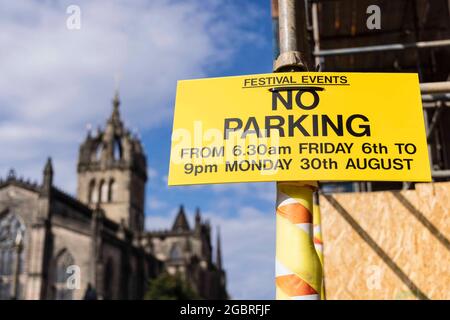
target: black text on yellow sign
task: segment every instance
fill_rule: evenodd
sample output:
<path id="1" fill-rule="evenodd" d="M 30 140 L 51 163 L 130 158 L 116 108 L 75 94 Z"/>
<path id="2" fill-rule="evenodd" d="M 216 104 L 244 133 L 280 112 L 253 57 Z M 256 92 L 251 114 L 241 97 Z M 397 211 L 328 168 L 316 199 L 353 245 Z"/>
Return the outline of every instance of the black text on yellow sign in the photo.
<path id="1" fill-rule="evenodd" d="M 297 181 L 308 180 L 331 181 L 430 181 L 431 179 L 418 78 L 416 74 L 362 73 L 281 73 L 257 75 L 178 81 L 172 141 L 169 185 L 264 181 Z"/>

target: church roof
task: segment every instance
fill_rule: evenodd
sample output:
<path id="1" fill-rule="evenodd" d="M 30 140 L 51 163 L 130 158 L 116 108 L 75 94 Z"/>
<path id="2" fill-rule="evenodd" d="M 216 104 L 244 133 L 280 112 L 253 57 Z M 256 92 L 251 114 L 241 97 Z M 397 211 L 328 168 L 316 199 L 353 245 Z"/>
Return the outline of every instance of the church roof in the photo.
<path id="1" fill-rule="evenodd" d="M 176 232 L 183 231 L 189 231 L 190 229 L 188 221 L 185 214 L 184 207 L 182 206 L 180 206 L 180 208 L 173 225 L 172 230 L 173 231 L 178 231 Z"/>
<path id="2" fill-rule="evenodd" d="M 59 201 L 68 207 L 69 207 L 75 210 L 57 210 L 51 211 L 55 214 L 66 216 L 70 214 L 75 214 L 78 218 L 81 215 L 90 219 L 83 222 L 90 221 L 94 211 L 87 205 L 78 199 L 60 189 L 53 185 L 51 185 L 51 192 L 49 196 L 51 197 L 52 201 Z M 0 189 L 10 186 L 13 186 L 41 194 L 43 189 L 43 185 L 36 182 L 31 182 L 22 178 L 17 177 L 14 169 L 11 169 L 8 173 L 6 180 L 4 180 L 0 176 Z M 106 228 L 115 232 L 119 229 L 120 225 L 107 217 L 102 217 L 103 224 Z M 48 160 L 43 173 L 50 171 L 50 162 Z M 5 213 L 2 208 L 0 211 L 0 215 Z"/>
<path id="3" fill-rule="evenodd" d="M 26 180 L 22 177 L 17 177 L 14 169 L 11 169 L 8 173 L 6 180 L 3 180 L 1 176 L 0 179 L 0 188 L 6 187 L 7 186 L 12 185 L 26 189 L 30 191 L 38 192 L 41 190 L 41 186 L 36 182 L 31 182 L 30 180 Z"/>

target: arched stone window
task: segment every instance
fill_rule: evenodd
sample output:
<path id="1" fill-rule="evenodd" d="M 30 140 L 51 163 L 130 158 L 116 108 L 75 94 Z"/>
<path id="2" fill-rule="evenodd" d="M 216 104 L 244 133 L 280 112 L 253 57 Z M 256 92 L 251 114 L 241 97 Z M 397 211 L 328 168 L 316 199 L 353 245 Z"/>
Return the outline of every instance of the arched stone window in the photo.
<path id="1" fill-rule="evenodd" d="M 183 258 L 182 250 L 179 243 L 175 243 L 172 247 L 170 253 L 170 259 L 173 260 L 179 260 Z"/>
<path id="2" fill-rule="evenodd" d="M 24 276 L 24 272 L 25 254 L 23 248 L 25 236 L 25 225 L 17 215 L 8 212 L 0 217 L 0 299 L 9 299 L 13 298 L 18 299 L 22 298 L 22 287 L 25 281 Z"/>
<path id="3" fill-rule="evenodd" d="M 114 275 L 114 271 L 113 260 L 110 258 L 108 258 L 107 263 L 106 261 L 104 272 L 103 287 L 104 291 L 103 293 L 103 297 L 105 300 L 109 300 L 113 299 L 113 291 Z"/>
<path id="4" fill-rule="evenodd" d="M 72 300 L 74 288 L 71 288 L 69 284 L 69 277 L 73 276 L 69 267 L 74 266 L 75 262 L 73 257 L 67 249 L 63 249 L 56 257 L 55 280 L 55 300 Z"/>
<path id="5" fill-rule="evenodd" d="M 99 190 L 99 201 L 100 203 L 105 202 L 107 202 L 108 198 L 108 184 L 102 179 L 100 182 L 98 190 Z"/>
<path id="6" fill-rule="evenodd" d="M 91 203 L 96 203 L 98 199 L 98 195 L 95 189 L 95 179 L 92 179 L 89 184 L 88 189 L 88 202 Z"/>
<path id="7" fill-rule="evenodd" d="M 123 154 L 122 150 L 122 146 L 121 143 L 120 138 L 116 137 L 114 140 L 113 145 L 113 156 L 114 160 L 118 160 L 122 159 L 122 154 Z"/>
<path id="8" fill-rule="evenodd" d="M 94 157 L 95 157 L 95 161 L 99 161 L 101 158 L 103 150 L 103 144 L 101 143 L 99 143 L 95 150 Z"/>
<path id="9" fill-rule="evenodd" d="M 109 181 L 108 192 L 108 196 L 107 201 L 109 202 L 113 202 L 115 199 L 116 194 L 115 190 L 116 186 L 115 180 L 113 178 Z"/>

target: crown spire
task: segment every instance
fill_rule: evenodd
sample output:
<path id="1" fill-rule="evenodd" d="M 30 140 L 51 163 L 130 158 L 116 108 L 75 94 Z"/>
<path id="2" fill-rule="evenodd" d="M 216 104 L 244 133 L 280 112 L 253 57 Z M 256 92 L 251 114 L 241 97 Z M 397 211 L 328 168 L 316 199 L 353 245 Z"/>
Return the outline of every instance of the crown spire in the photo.
<path id="1" fill-rule="evenodd" d="M 221 228 L 217 227 L 217 237 L 216 260 L 217 269 L 222 270 L 222 262 L 221 245 L 220 233 L 220 229 Z"/>
<path id="2" fill-rule="evenodd" d="M 116 120 L 120 120 L 120 115 L 119 110 L 120 102 L 119 93 L 118 89 L 116 89 L 112 103 L 113 103 L 113 110 L 111 118 L 111 120 L 115 121 Z"/>

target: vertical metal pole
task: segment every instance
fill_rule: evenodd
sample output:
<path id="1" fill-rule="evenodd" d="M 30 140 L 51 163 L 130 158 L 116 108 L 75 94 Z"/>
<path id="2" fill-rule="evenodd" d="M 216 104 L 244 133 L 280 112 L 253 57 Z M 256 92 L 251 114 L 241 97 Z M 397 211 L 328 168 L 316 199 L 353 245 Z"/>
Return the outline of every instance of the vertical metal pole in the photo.
<path id="1" fill-rule="evenodd" d="M 433 162 L 433 158 L 432 147 L 430 141 L 427 141 L 428 153 L 429 157 L 430 167 L 434 170 Z M 424 117 L 425 127 L 427 135 L 428 135 L 430 129 L 429 124 L 429 113 L 426 108 L 425 110 L 424 108 Z"/>
<path id="2" fill-rule="evenodd" d="M 278 11 L 279 17 L 278 21 L 279 25 L 279 46 L 280 54 L 274 63 L 274 72 L 295 71 L 306 71 L 307 67 L 302 55 L 299 50 L 297 39 L 297 34 L 296 5 L 301 1 L 293 0 L 278 0 Z"/>
<path id="3" fill-rule="evenodd" d="M 314 48 L 314 52 L 319 52 L 320 50 L 320 36 L 319 31 L 318 10 L 318 5 L 315 1 L 312 4 L 312 22 L 313 32 Z M 315 56 L 315 66 L 320 65 L 322 65 L 322 62 L 323 58 L 319 56 Z"/>
<path id="4" fill-rule="evenodd" d="M 298 51 L 297 39 L 296 32 L 296 1 L 279 1 L 279 19 L 280 48 L 280 52 L 283 53 L 294 51 Z"/>
<path id="5" fill-rule="evenodd" d="M 319 189 L 313 195 L 313 240 L 316 251 L 317 254 L 321 263 L 322 273 L 323 273 L 324 269 L 323 252 L 323 241 L 321 227 L 321 215 L 319 199 Z M 322 274 L 321 292 L 321 299 L 325 301 L 325 291 L 324 282 L 325 280 Z"/>
<path id="6" fill-rule="evenodd" d="M 317 300 L 321 299 L 322 275 L 322 269 L 320 260 L 315 248 L 313 238 L 313 194 L 317 189 L 317 182 L 277 182 L 276 239 L 276 299 L 293 299 L 297 300 L 310 299 Z M 299 50 L 297 39 L 296 6 L 299 2 L 295 0 L 278 0 L 279 22 L 280 54 L 274 64 L 274 72 L 299 71 L 306 71 L 307 67 Z"/>

